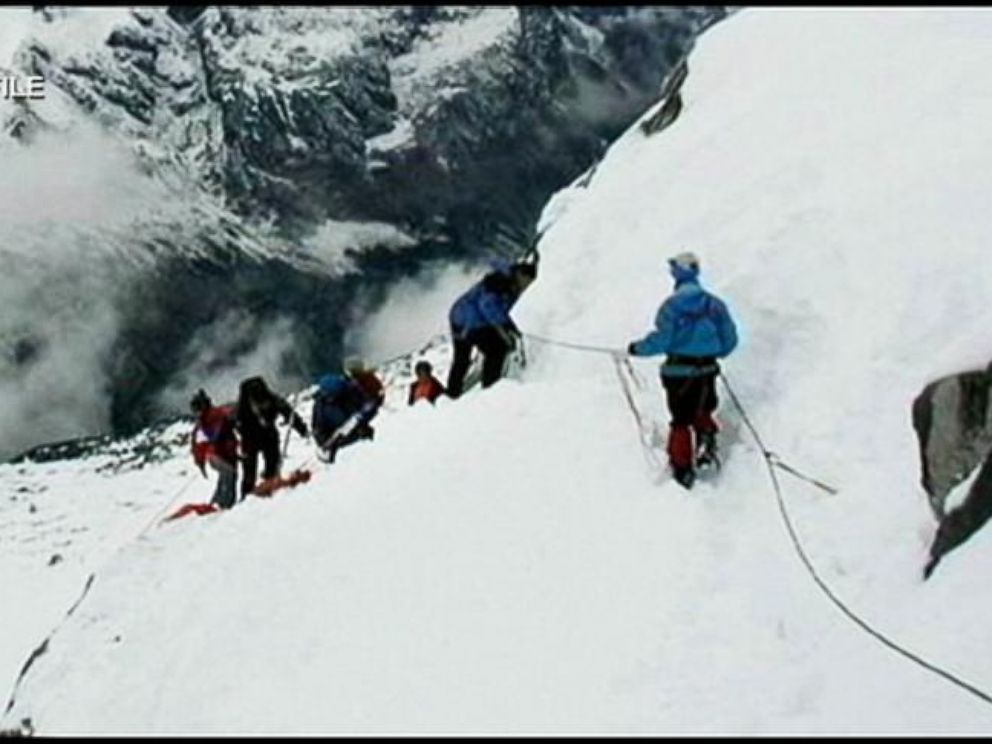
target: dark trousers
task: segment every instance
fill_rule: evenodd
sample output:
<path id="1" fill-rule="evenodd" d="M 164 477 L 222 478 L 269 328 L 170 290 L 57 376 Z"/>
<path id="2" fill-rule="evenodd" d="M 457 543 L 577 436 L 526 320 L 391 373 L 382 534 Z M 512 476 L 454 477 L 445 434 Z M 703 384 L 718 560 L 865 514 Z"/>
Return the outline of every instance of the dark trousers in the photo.
<path id="1" fill-rule="evenodd" d="M 693 468 L 694 459 L 693 431 L 698 442 L 699 434 L 714 434 L 719 428 L 712 416 L 718 404 L 716 389 L 716 373 L 712 373 L 693 377 L 681 377 L 661 376 L 671 417 L 668 450 L 669 459 L 673 468 L 680 469 Z"/>
<path id="2" fill-rule="evenodd" d="M 453 359 L 446 387 L 450 397 L 455 398 L 459 397 L 463 390 L 464 380 L 470 366 L 472 349 L 477 347 L 483 356 L 482 387 L 489 387 L 501 378 L 505 361 L 512 347 L 508 344 L 500 330 L 493 326 L 486 326 L 470 331 L 464 338 L 459 338 L 457 330 L 452 328 L 453 346 Z"/>
<path id="3" fill-rule="evenodd" d="M 242 444 L 244 457 L 241 490 L 242 499 L 254 490 L 257 476 L 258 459 L 260 452 L 264 460 L 263 479 L 273 478 L 279 474 L 281 457 L 278 431 L 274 428 L 264 430 L 254 438 L 242 440 Z"/>
<path id="4" fill-rule="evenodd" d="M 216 487 L 211 503 L 223 509 L 231 508 L 236 503 L 236 487 L 237 481 L 236 464 L 225 461 L 215 457 L 209 460 L 210 465 L 218 474 L 218 479 Z"/>

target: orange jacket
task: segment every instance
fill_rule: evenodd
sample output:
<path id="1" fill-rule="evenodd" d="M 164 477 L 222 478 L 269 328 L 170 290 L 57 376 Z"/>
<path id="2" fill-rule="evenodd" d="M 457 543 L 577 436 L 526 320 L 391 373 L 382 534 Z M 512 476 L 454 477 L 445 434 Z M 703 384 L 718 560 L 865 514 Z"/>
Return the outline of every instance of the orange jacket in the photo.
<path id="1" fill-rule="evenodd" d="M 424 380 L 418 380 L 413 382 L 410 386 L 408 400 L 409 405 L 413 405 L 418 400 L 425 399 L 432 403 L 446 391 L 444 387 L 435 377 L 431 376 Z"/>

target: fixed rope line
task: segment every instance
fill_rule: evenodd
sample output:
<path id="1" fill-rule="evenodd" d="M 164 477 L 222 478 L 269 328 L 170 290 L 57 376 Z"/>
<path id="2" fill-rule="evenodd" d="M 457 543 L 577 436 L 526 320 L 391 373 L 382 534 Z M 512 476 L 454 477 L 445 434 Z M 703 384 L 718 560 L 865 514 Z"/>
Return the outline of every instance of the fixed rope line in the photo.
<path id="1" fill-rule="evenodd" d="M 796 552 L 812 579 L 830 601 L 846 616 L 859 627 L 891 650 L 981 699 L 987 703 L 992 704 L 992 696 L 982 690 L 899 645 L 871 626 L 847 606 L 832 590 L 820 576 L 802 545 L 785 505 L 781 487 L 775 472 L 774 454 L 766 448 L 756 428 L 749 419 L 743 406 L 730 385 L 725 375 L 721 372 L 720 377 L 731 399 L 762 452 L 775 493 L 779 511 L 791 541 Z"/>
<path id="2" fill-rule="evenodd" d="M 797 478 L 806 482 L 830 494 L 835 495 L 839 493 L 838 489 L 802 473 L 781 460 L 776 453 L 770 451 L 765 453 L 771 464 L 792 475 Z"/>
<path id="3" fill-rule="evenodd" d="M 836 489 L 801 473 L 783 462 L 767 447 L 722 371 L 719 375 L 734 405 L 761 450 L 775 493 L 779 511 L 795 551 L 814 582 L 829 600 L 847 617 L 860 628 L 888 648 L 925 669 L 992 705 L 992 697 L 984 691 L 901 646 L 874 628 L 856 614 L 835 594 L 818 573 L 801 542 L 786 508 L 781 487 L 775 471 L 779 468 L 831 493 L 837 493 Z M 586 352 L 611 354 L 615 363 L 621 352 L 605 348 L 559 341 L 531 334 L 524 334 L 543 343 Z M 621 377 L 621 382 L 626 396 L 629 391 Z M 616 368 L 620 374 L 620 367 L 617 363 Z M 639 413 L 634 415 L 640 421 Z"/>
<path id="4" fill-rule="evenodd" d="M 627 371 L 630 376 L 639 390 L 645 390 L 646 386 L 644 380 L 636 371 L 628 356 L 623 356 L 622 360 Z"/>
<path id="5" fill-rule="evenodd" d="M 834 495 L 838 493 L 837 489 L 818 480 L 802 473 L 781 460 L 778 455 L 767 448 L 756 428 L 750 420 L 743 407 L 724 374 L 720 371 L 719 375 L 735 407 L 761 450 L 762 455 L 770 466 L 777 467 L 792 475 Z"/>
<path id="6" fill-rule="evenodd" d="M 664 471 L 664 466 L 650 440 L 647 429 L 633 399 L 633 395 L 627 382 L 623 375 L 621 362 L 618 355 L 612 355 L 612 359 L 615 371 L 628 406 L 632 413 L 637 424 L 639 438 L 644 456 L 648 463 L 660 471 Z"/>
<path id="7" fill-rule="evenodd" d="M 611 355 L 616 355 L 622 352 L 618 349 L 565 342 L 556 340 L 530 333 L 523 333 L 524 337 L 549 345 L 562 347 L 580 351 L 584 351 L 592 353 L 599 353 Z"/>
<path id="8" fill-rule="evenodd" d="M 630 367 L 631 377 L 639 388 L 643 389 L 642 383 L 633 371 L 629 361 L 620 350 L 603 347 L 559 341 L 531 333 L 523 333 L 523 337 L 548 345 L 561 347 L 587 353 L 599 353 L 609 356 L 626 402 L 635 420 L 643 454 L 649 465 L 663 471 L 664 467 L 649 437 L 649 430 L 635 403 L 633 394 L 623 372 L 623 365 Z"/>
<path id="9" fill-rule="evenodd" d="M 144 535 L 152 525 L 156 523 L 161 516 L 168 511 L 168 510 L 178 499 L 197 479 L 197 475 L 195 471 L 179 490 L 175 492 L 173 496 L 165 506 L 156 513 L 153 517 L 137 534 L 135 540 Z"/>
<path id="10" fill-rule="evenodd" d="M 593 353 L 609 354 L 622 359 L 639 390 L 645 390 L 645 383 L 631 363 L 629 356 L 619 349 L 566 342 L 548 338 L 526 332 L 524 336 L 545 344 L 555 346 Z M 745 422 L 759 443 L 763 454 L 774 466 L 831 494 L 837 494 L 838 490 L 831 486 L 803 473 L 782 460 L 779 456 L 765 447 L 750 421 L 742 414 Z M 728 389 L 733 398 L 733 392 Z"/>

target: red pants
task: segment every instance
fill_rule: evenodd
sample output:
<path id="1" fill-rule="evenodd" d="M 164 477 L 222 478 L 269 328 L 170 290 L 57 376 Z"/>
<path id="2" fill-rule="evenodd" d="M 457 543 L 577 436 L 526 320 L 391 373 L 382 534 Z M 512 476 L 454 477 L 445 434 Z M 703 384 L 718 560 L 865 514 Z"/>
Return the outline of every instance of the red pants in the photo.
<path id="1" fill-rule="evenodd" d="M 668 407 L 672 417 L 667 449 L 670 462 L 673 468 L 682 469 L 693 468 L 695 450 L 693 434 L 712 433 L 718 432 L 719 428 L 712 415 L 718 404 L 716 392 L 716 373 L 692 377 L 661 377 L 666 394 Z"/>

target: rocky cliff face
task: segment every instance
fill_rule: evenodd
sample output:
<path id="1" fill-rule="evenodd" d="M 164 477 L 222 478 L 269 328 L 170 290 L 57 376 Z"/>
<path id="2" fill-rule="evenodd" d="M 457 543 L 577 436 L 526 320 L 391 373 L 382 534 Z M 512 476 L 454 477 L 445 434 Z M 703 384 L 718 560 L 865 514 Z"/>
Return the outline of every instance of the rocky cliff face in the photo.
<path id="1" fill-rule="evenodd" d="M 992 448 L 992 366 L 985 370 L 977 370 L 943 378 L 928 385 L 915 400 L 913 406 L 913 422 L 920 444 L 922 476 L 921 482 L 931 499 L 931 504 L 938 515 L 944 514 L 944 503 L 951 490 L 964 481 L 986 457 Z"/>
<path id="2" fill-rule="evenodd" d="M 58 423 L 16 442 L 20 446 L 95 430 L 133 431 L 159 414 L 175 411 L 188 384 L 222 366 L 221 350 L 203 357 L 209 341 L 251 360 L 255 371 L 296 381 L 338 362 L 343 328 L 353 322 L 356 297 L 368 309 L 393 281 L 433 263 L 517 252 L 531 241 L 534 222 L 550 193 L 588 169 L 607 144 L 658 98 L 661 84 L 688 52 L 696 35 L 725 14 L 717 7 L 401 7 L 363 8 L 178 6 L 169 8 L 38 8 L 14 59 L 18 70 L 45 76 L 52 101 L 0 109 L 1 147 L 40 148 L 94 124 L 129 149 L 144 177 L 163 185 L 184 208 L 155 219 L 143 215 L 101 242 L 114 248 L 86 261 L 112 265 L 112 291 L 99 292 L 115 329 L 86 373 L 99 378 L 94 388 L 112 415 L 68 428 Z M 28 387 L 40 401 L 53 398 L 53 390 L 28 385 L 68 333 L 20 313 L 16 326 L 0 328 L 0 341 L 11 347 L 0 357 L 23 405 Z M 59 245 L 75 247 L 94 239 L 63 223 Z M 25 243 L 20 236 L 0 235 L 0 252 Z M 262 351 L 259 336 L 293 336 Z M 44 270 L 69 285 L 59 263 Z M 73 332 L 85 334 L 92 323 L 78 323 Z M 48 240 L 31 230 L 29 244 Z"/>
<path id="3" fill-rule="evenodd" d="M 269 216 L 301 232 L 322 219 L 402 222 L 417 232 L 441 232 L 454 241 L 490 242 L 501 228 L 512 234 L 529 224 L 551 189 L 584 170 L 606 144 L 657 98 L 662 80 L 687 52 L 696 34 L 723 15 L 719 9 L 669 8 L 468 8 L 427 6 L 382 8 L 186 8 L 134 10 L 118 19 L 101 47 L 70 51 L 38 41 L 26 45 L 19 57 L 20 66 L 68 92 L 78 104 L 116 129 L 146 143 L 143 152 L 151 162 L 179 161 L 203 183 L 226 195 L 242 214 Z M 53 26 L 66 20 L 50 10 Z"/>
<path id="4" fill-rule="evenodd" d="M 992 517 L 992 363 L 987 368 L 945 377 L 928 385 L 915 400 L 913 406 L 913 424 L 919 438 L 922 472 L 921 481 L 940 524 L 930 550 L 932 563 L 928 567 L 927 576 L 944 555 L 968 539 Z M 968 489 L 963 500 L 952 509 L 947 509 L 947 499 L 957 486 Z M 969 486 L 962 485 L 973 472 L 974 476 Z"/>

